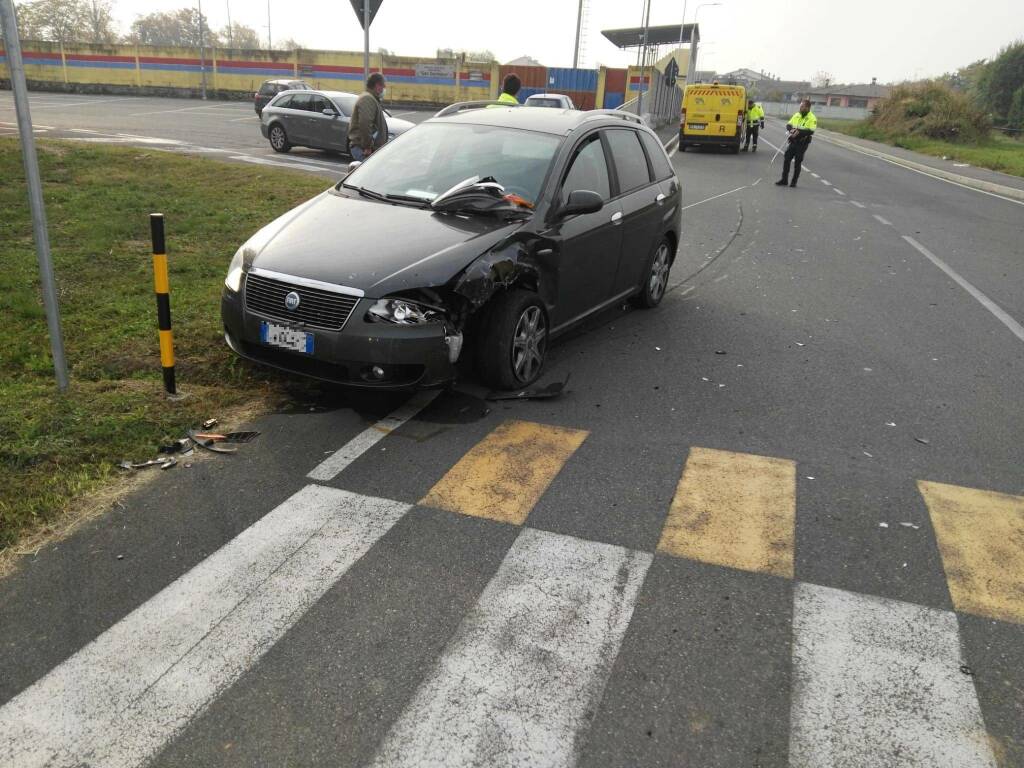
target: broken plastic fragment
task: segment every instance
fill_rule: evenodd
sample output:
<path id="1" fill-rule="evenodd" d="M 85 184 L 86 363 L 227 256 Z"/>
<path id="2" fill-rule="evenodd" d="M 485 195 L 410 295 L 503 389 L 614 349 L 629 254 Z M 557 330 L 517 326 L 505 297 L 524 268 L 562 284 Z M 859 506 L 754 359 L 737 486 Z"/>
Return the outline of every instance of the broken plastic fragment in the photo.
<path id="1" fill-rule="evenodd" d="M 917 530 L 921 527 L 919 525 L 909 522 L 900 522 L 899 524 L 903 527 Z"/>
<path id="2" fill-rule="evenodd" d="M 917 437 L 915 437 L 915 440 L 920 443 L 927 445 L 931 443 L 928 439 Z"/>
<path id="3" fill-rule="evenodd" d="M 880 528 L 888 528 L 889 526 L 889 524 L 885 522 L 880 522 L 879 525 Z"/>

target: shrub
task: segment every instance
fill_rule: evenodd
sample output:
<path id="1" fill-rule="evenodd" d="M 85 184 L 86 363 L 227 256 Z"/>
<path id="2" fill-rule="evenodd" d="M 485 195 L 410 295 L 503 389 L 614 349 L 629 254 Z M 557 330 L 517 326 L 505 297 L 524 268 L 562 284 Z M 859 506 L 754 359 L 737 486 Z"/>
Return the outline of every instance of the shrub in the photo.
<path id="1" fill-rule="evenodd" d="M 896 86 L 885 100 L 879 102 L 869 120 L 873 128 L 889 136 L 914 135 L 960 143 L 976 143 L 987 139 L 991 128 L 991 120 L 975 106 L 965 94 L 952 90 L 949 86 L 938 82 L 925 82 Z"/>

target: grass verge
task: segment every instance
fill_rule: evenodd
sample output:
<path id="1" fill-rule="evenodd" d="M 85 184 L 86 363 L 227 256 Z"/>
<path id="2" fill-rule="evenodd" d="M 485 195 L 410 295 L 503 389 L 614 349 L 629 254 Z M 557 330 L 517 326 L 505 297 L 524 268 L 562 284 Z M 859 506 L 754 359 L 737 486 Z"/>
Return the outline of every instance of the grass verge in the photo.
<path id="1" fill-rule="evenodd" d="M 182 436 L 186 428 L 211 415 L 251 409 L 256 402 L 285 398 L 283 377 L 238 360 L 223 344 L 218 304 L 225 270 L 234 250 L 259 227 L 329 185 L 327 181 L 302 174 L 219 163 L 150 150 L 40 141 L 38 148 L 71 384 L 68 394 L 59 395 L 54 381 L 20 149 L 13 139 L 0 139 L 0 318 L 0 532 L 0 556 L 20 539 L 63 519 L 75 501 L 97 493 L 117 480 L 119 460 L 151 458 L 158 443 Z M 173 403 L 162 395 L 148 216 L 152 211 L 166 214 L 172 313 L 179 388 L 189 396 Z"/>
<path id="2" fill-rule="evenodd" d="M 922 137 L 906 135 L 894 136 L 878 130 L 865 121 L 834 120 L 820 119 L 819 124 L 822 128 L 860 138 L 872 140 L 932 156 L 949 158 L 955 161 L 1014 175 L 1024 177 L 1024 141 L 1012 139 L 994 132 L 985 143 L 970 145 L 964 145 Z"/>

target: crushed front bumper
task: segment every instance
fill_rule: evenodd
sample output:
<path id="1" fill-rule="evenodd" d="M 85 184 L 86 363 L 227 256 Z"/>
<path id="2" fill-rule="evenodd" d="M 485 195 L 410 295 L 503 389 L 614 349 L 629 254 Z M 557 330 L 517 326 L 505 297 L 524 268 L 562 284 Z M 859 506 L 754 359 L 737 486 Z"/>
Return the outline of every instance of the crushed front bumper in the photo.
<path id="1" fill-rule="evenodd" d="M 224 288 L 221 307 L 226 344 L 242 357 L 292 373 L 353 387 L 380 390 L 403 390 L 443 386 L 454 378 L 456 368 L 450 360 L 448 337 L 452 336 L 443 323 L 408 326 L 367 322 L 364 317 L 373 300 L 360 299 L 341 331 L 319 330 L 285 322 L 278 318 L 266 317 L 245 308 L 242 293 L 236 293 Z M 307 354 L 269 345 L 261 341 L 260 327 L 263 321 L 292 327 L 314 335 L 313 354 Z"/>

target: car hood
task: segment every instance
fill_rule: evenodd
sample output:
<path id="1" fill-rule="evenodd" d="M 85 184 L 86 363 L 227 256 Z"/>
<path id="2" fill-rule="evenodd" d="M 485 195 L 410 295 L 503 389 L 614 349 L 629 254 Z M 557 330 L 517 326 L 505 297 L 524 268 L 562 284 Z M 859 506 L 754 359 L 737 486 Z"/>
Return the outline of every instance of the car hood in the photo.
<path id="1" fill-rule="evenodd" d="M 464 218 L 418 208 L 353 198 L 328 190 L 264 227 L 242 247 L 246 266 L 358 289 L 370 298 L 378 298 L 403 290 L 444 285 L 475 259 L 522 226 L 522 222 L 511 223 L 484 216 Z"/>

